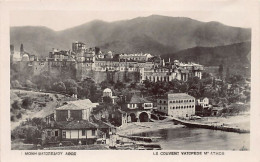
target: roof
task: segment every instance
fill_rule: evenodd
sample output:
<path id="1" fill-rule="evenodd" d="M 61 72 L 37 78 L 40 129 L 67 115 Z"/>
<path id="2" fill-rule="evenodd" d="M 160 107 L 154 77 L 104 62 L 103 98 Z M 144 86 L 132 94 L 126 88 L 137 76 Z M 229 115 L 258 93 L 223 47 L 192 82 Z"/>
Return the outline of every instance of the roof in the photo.
<path id="1" fill-rule="evenodd" d="M 171 93 L 173 94 L 168 94 L 168 99 L 194 99 L 194 97 L 189 95 L 185 93 Z"/>
<path id="2" fill-rule="evenodd" d="M 112 128 L 116 127 L 112 125 L 113 124 L 107 123 L 99 120 L 94 123 L 97 124 L 99 128 Z"/>
<path id="3" fill-rule="evenodd" d="M 58 108 L 55 109 L 58 110 L 82 110 L 92 108 L 98 106 L 96 105 L 100 105 L 97 103 L 93 103 L 88 99 L 84 99 L 86 100 L 79 100 L 67 102 L 67 104 Z"/>
<path id="4" fill-rule="evenodd" d="M 113 91 L 109 88 L 106 88 L 106 90 L 105 88 L 103 92 L 111 92 Z"/>
<path id="5" fill-rule="evenodd" d="M 223 110 L 223 107 L 214 107 L 213 106 L 212 111 L 218 111 Z"/>
<path id="6" fill-rule="evenodd" d="M 82 120 L 78 121 L 73 121 L 69 122 L 65 125 L 62 126 L 62 129 L 85 129 L 89 128 L 91 128 L 89 129 L 98 128 L 98 125 L 93 123 L 86 120 Z"/>
<path id="7" fill-rule="evenodd" d="M 149 103 L 152 102 L 147 100 L 147 99 L 141 97 L 134 94 L 131 98 L 130 102 L 128 103 Z"/>

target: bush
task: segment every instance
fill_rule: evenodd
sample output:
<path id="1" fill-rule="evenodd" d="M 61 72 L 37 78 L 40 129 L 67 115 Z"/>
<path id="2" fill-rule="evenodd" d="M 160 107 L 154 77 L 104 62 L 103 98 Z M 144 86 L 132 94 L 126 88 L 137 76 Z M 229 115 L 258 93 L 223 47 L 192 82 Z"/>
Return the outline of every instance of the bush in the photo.
<path id="1" fill-rule="evenodd" d="M 13 81 L 11 81 L 11 87 L 14 88 L 21 88 L 22 87 L 19 81 L 17 80 Z"/>
<path id="2" fill-rule="evenodd" d="M 25 85 L 26 87 L 31 88 L 36 88 L 36 85 L 29 80 L 26 80 Z"/>
<path id="3" fill-rule="evenodd" d="M 15 100 L 12 105 L 11 104 L 12 109 L 18 110 L 22 108 L 21 107 L 19 101 Z"/>
<path id="4" fill-rule="evenodd" d="M 104 97 L 103 98 L 103 102 L 109 104 L 113 103 L 112 102 L 112 99 L 110 97 L 106 96 Z"/>
<path id="5" fill-rule="evenodd" d="M 58 92 L 66 92 L 66 87 L 64 83 L 60 81 L 61 82 L 55 82 L 53 85 L 53 90 L 57 91 Z"/>
<path id="6" fill-rule="evenodd" d="M 20 113 L 16 115 L 16 118 L 19 119 L 22 117 L 22 114 Z"/>
<path id="7" fill-rule="evenodd" d="M 12 115 L 10 119 L 10 120 L 14 122 L 15 120 L 15 116 Z"/>
<path id="8" fill-rule="evenodd" d="M 22 107 L 25 109 L 31 108 L 29 107 L 31 106 L 33 102 L 31 98 L 29 97 L 25 97 L 27 98 L 23 99 L 22 103 Z"/>

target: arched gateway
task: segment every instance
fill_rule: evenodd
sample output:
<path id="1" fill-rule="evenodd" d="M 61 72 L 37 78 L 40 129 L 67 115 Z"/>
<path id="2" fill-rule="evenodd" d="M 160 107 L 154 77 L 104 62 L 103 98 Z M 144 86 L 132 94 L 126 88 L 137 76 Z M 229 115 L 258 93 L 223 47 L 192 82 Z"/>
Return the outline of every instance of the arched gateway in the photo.
<path id="1" fill-rule="evenodd" d="M 139 121 L 142 122 L 148 122 L 149 121 L 149 117 L 148 113 L 144 112 L 140 113 L 139 117 Z"/>

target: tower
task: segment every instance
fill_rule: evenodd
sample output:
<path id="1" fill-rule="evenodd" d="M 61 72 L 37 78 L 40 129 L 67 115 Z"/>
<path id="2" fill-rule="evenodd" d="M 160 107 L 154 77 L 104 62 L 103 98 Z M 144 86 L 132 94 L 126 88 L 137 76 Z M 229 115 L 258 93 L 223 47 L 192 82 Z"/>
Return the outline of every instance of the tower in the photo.
<path id="1" fill-rule="evenodd" d="M 24 49 L 23 44 L 21 44 L 20 48 L 20 52 L 21 58 L 24 53 Z"/>

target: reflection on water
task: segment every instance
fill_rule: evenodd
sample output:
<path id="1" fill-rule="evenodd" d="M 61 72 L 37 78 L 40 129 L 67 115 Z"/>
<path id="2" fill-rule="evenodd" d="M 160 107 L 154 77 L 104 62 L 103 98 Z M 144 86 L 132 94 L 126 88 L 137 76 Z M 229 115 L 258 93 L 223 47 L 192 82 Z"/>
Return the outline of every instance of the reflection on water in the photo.
<path id="1" fill-rule="evenodd" d="M 158 142 L 164 150 L 238 150 L 242 148 L 243 147 L 247 148 L 249 151 L 250 145 L 250 134 L 242 134 L 230 132 L 226 132 L 222 131 L 206 129 L 192 128 L 178 128 L 176 129 L 167 129 L 144 133 L 139 134 L 137 135 L 146 136 L 150 136 L 163 137 Z"/>

